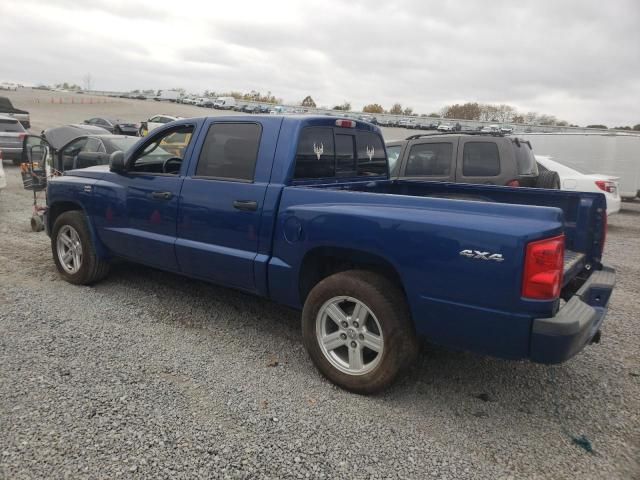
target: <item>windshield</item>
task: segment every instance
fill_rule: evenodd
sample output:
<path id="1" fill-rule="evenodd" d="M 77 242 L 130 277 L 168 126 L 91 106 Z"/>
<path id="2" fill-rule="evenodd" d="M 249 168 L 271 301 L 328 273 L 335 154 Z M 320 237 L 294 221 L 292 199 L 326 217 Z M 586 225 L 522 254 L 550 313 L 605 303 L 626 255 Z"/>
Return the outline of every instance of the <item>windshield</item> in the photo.
<path id="1" fill-rule="evenodd" d="M 390 174 L 393 175 L 397 174 L 397 169 L 399 166 L 398 159 L 400 154 L 401 148 L 400 144 L 395 146 L 386 146 L 387 151 L 389 166 Z"/>
<path id="2" fill-rule="evenodd" d="M 109 139 L 108 143 L 113 147 L 113 151 L 126 151 L 140 139 L 136 137 L 124 137 L 122 138 Z"/>

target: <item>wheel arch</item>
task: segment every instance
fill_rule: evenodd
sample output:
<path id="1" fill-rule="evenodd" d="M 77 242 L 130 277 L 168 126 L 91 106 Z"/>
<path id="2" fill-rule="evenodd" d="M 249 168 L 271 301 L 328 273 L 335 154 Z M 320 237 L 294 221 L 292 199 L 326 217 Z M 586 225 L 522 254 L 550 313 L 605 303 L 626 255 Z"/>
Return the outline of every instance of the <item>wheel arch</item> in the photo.
<path id="1" fill-rule="evenodd" d="M 303 258 L 299 272 L 298 284 L 300 303 L 303 305 L 309 293 L 318 282 L 331 275 L 343 271 L 356 269 L 369 270 L 383 275 L 399 287 L 408 303 L 407 295 L 400 275 L 392 263 L 380 255 L 362 250 L 338 247 L 317 247 L 308 251 Z"/>
<path id="2" fill-rule="evenodd" d="M 100 240 L 97 235 L 92 221 L 85 209 L 81 204 L 75 201 L 65 200 L 61 200 L 55 202 L 48 206 L 47 213 L 46 230 L 51 236 L 53 233 L 53 227 L 57 218 L 64 213 L 71 211 L 81 211 L 85 216 L 90 234 L 97 254 L 99 258 L 107 259 L 111 257 L 107 249 Z"/>

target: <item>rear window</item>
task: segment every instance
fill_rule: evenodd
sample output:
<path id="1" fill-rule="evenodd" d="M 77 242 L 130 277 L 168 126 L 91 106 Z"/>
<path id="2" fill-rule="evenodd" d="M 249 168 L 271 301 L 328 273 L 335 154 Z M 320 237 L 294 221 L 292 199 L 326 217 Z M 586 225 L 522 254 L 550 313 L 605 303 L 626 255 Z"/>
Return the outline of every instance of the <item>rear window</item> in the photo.
<path id="1" fill-rule="evenodd" d="M 294 178 L 299 179 L 328 178 L 338 176 L 374 176 L 387 174 L 387 160 L 383 143 L 379 135 L 369 132 L 355 130 L 351 131 L 339 131 L 329 127 L 309 127 L 304 129 L 301 134 L 296 155 Z"/>
<path id="2" fill-rule="evenodd" d="M 520 140 L 519 143 L 513 142 L 513 146 L 519 174 L 522 175 L 537 175 L 538 173 L 537 163 L 530 144 L 529 142 Z"/>
<path id="3" fill-rule="evenodd" d="M 369 132 L 358 131 L 356 136 L 358 149 L 357 168 L 357 176 L 374 176 L 387 175 L 387 159 L 383 143 L 379 135 Z"/>
<path id="4" fill-rule="evenodd" d="M 203 177 L 223 178 L 232 180 L 253 181 L 261 133 L 261 125 L 253 123 L 215 123 L 209 129 L 199 159 L 196 171 L 196 176 Z"/>
<path id="5" fill-rule="evenodd" d="M 333 128 L 310 127 L 302 130 L 299 141 L 296 156 L 296 161 L 294 178 L 299 179 L 320 178 L 333 177 L 335 174 L 335 154 L 333 132 Z"/>
<path id="6" fill-rule="evenodd" d="M 428 143 L 415 145 L 411 148 L 405 171 L 405 176 L 449 176 L 452 161 L 453 143 Z"/>
<path id="7" fill-rule="evenodd" d="M 495 143 L 487 142 L 468 142 L 464 144 L 463 161 L 463 176 L 470 177 L 488 177 L 500 175 L 500 158 L 498 148 Z"/>
<path id="8" fill-rule="evenodd" d="M 25 131 L 21 124 L 17 120 L 0 119 L 0 132 L 23 132 Z"/>

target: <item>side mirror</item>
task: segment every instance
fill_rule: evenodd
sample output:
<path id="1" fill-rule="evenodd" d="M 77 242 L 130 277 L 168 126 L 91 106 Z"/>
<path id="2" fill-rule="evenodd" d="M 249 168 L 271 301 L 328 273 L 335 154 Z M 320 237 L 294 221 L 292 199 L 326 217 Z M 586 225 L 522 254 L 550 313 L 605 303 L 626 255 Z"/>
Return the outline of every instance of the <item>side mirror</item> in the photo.
<path id="1" fill-rule="evenodd" d="M 110 155 L 109 160 L 109 167 L 110 171 L 115 172 L 124 172 L 126 167 L 124 157 L 124 151 L 115 151 Z"/>

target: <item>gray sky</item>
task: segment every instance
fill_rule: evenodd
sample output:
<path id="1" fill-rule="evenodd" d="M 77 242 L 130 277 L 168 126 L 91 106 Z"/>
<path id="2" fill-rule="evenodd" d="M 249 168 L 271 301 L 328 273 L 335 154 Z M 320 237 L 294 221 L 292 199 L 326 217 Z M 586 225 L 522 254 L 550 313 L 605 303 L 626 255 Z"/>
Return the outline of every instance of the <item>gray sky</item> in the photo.
<path id="1" fill-rule="evenodd" d="M 640 123 L 640 0 L 582 1 L 541 0 L 535 1 L 344 1 L 340 0 L 270 1 L 227 1 L 4 0 L 0 1 L 0 81 L 14 81 L 28 84 L 68 82 L 83 84 L 83 77 L 90 71 L 94 88 L 109 90 L 183 87 L 190 91 L 267 90 L 287 101 L 299 101 L 310 93 L 319 105 L 332 106 L 348 99 L 356 109 L 374 101 L 388 108 L 396 101 L 422 114 L 440 110 L 445 104 L 469 101 L 510 104 L 521 110 L 552 114 L 578 124 L 604 123 L 610 126 Z"/>

